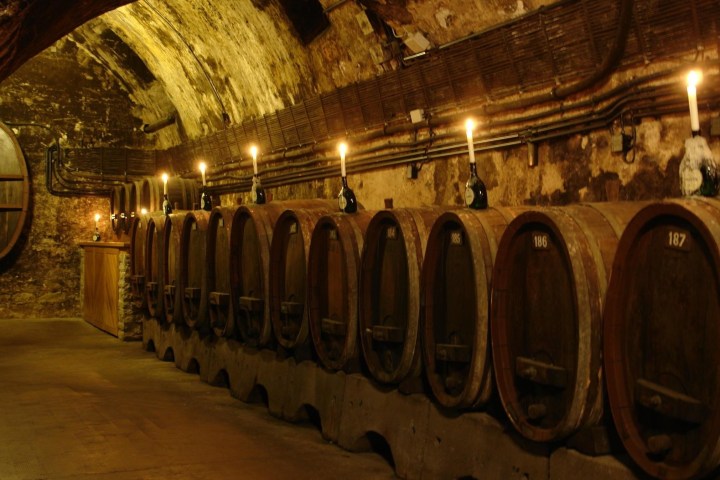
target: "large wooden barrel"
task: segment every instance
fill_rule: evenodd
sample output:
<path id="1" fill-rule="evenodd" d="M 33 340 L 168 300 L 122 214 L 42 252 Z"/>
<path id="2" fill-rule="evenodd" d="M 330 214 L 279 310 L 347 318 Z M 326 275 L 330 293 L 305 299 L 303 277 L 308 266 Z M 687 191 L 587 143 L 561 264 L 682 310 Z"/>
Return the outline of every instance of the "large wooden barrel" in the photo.
<path id="1" fill-rule="evenodd" d="M 148 215 L 139 215 L 133 219 L 130 230 L 130 274 L 131 294 L 132 302 L 135 308 L 142 310 L 147 306 L 145 291 L 145 271 L 146 263 L 145 259 L 147 227 Z"/>
<path id="2" fill-rule="evenodd" d="M 493 274 L 491 322 L 491 335 L 494 368 L 498 390 L 505 410 L 516 429 L 527 438 L 537 441 L 555 441 L 599 424 L 603 414 L 601 358 L 602 306 L 618 239 L 624 227 L 641 205 L 632 203 L 606 203 L 579 205 L 530 211 L 520 215 L 508 225 L 498 248 Z"/>
<path id="3" fill-rule="evenodd" d="M 134 210 L 138 216 L 144 209 L 147 212 L 152 212 L 156 210 L 151 207 L 151 200 L 149 192 L 146 192 L 143 187 L 144 185 L 144 179 L 132 182 L 132 196 L 134 196 L 136 201 Z"/>
<path id="4" fill-rule="evenodd" d="M 141 181 L 140 192 L 139 197 L 147 202 L 147 209 L 149 212 L 160 211 L 162 210 L 163 196 L 163 189 L 162 180 L 154 177 L 144 177 Z"/>
<path id="5" fill-rule="evenodd" d="M 18 241 L 26 220 L 29 203 L 30 186 L 27 168 L 22 151 L 12 131 L 4 124 L 0 122 L 0 259 L 8 255 Z"/>
<path id="6" fill-rule="evenodd" d="M 203 210 L 195 210 L 187 213 L 183 222 L 181 238 L 180 261 L 180 278 L 179 287 L 182 297 L 183 319 L 188 326 L 201 330 L 206 330 L 208 326 L 207 305 L 207 260 L 206 256 L 208 221 L 210 213 Z"/>
<path id="7" fill-rule="evenodd" d="M 312 208 L 288 208 L 277 220 L 273 229 L 270 254 L 270 275 L 271 319 L 275 339 L 281 347 L 290 350 L 296 350 L 310 346 L 307 304 L 307 267 L 311 236 L 318 220 L 324 215 L 337 209 L 337 204 L 332 201 L 318 201 Z"/>
<path id="8" fill-rule="evenodd" d="M 122 230 L 124 223 L 121 218 L 121 214 L 123 214 L 126 202 L 125 197 L 126 191 L 124 185 L 117 185 L 112 188 L 110 200 L 111 220 L 111 224 L 113 231 L 119 234 Z"/>
<path id="9" fill-rule="evenodd" d="M 232 223 L 230 257 L 231 298 L 237 332 L 242 342 L 251 347 L 264 347 L 270 345 L 273 340 L 270 306 L 270 250 L 275 222 L 286 208 L 311 208 L 318 205 L 331 205 L 326 200 L 297 200 L 293 201 L 272 202 L 267 204 L 241 206 L 236 212 Z"/>
<path id="10" fill-rule="evenodd" d="M 308 260 L 308 317 L 312 341 L 319 360 L 327 369 L 354 371 L 359 370 L 359 348 L 357 340 L 358 322 L 358 300 L 360 269 L 360 259 L 365 231 L 375 212 L 361 210 L 354 214 L 348 215 L 339 213 L 323 216 L 318 220 L 312 235 Z"/>
<path id="11" fill-rule="evenodd" d="M 422 370 L 419 329 L 420 317 L 420 276 L 423 258 L 429 232 L 434 222 L 444 210 L 429 209 L 407 209 L 385 210 L 376 213 L 367 228 L 361 262 L 359 314 L 359 323 L 362 352 L 370 373 L 375 379 L 383 383 L 396 384 L 420 377 Z"/>
<path id="12" fill-rule="evenodd" d="M 164 268 L 165 248 L 164 231 L 166 219 L 164 215 L 156 212 L 148 217 L 145 248 L 145 291 L 146 303 L 150 316 L 159 320 L 164 320 Z"/>
<path id="13" fill-rule="evenodd" d="M 720 350 L 717 343 L 720 338 L 720 204 L 719 200 L 698 198 L 667 201 L 650 205 L 641 210 L 627 226 L 618 246 L 604 314 L 604 360 L 610 409 L 620 437 L 632 459 L 649 474 L 657 478 L 680 479 L 703 478 L 720 465 Z"/>
<path id="14" fill-rule="evenodd" d="M 235 324 L 233 304 L 231 300 L 230 263 L 230 237 L 234 217 L 239 207 L 215 207 L 210 214 L 208 222 L 206 261 L 208 270 L 207 277 L 208 312 L 210 325 L 217 336 L 232 337 L 235 331 Z"/>
<path id="15" fill-rule="evenodd" d="M 193 179 L 185 179 L 177 177 L 171 177 L 168 181 L 168 198 L 172 207 L 181 210 L 189 210 L 200 204 L 200 194 L 197 182 Z M 163 183 L 161 179 L 157 177 L 144 177 L 143 179 L 135 183 L 133 189 L 135 193 L 135 199 L 133 205 L 135 205 L 135 211 L 140 211 L 141 208 L 145 208 L 150 212 L 158 211 L 162 210 L 163 198 Z"/>
<path id="16" fill-rule="evenodd" d="M 166 320 L 170 323 L 183 324 L 183 295 L 180 260 L 181 258 L 181 241 L 184 221 L 188 211 L 175 211 L 177 212 L 166 216 L 164 231 L 164 242 L 162 263 L 163 267 L 163 277 L 164 281 L 163 290 L 163 307 Z"/>
<path id="17" fill-rule="evenodd" d="M 436 220 L 429 234 L 422 272 L 421 293 L 423 308 L 422 342 L 425 372 L 434 395 L 442 406 L 452 408 L 467 408 L 479 406 L 487 402 L 492 391 L 492 368 L 490 360 L 489 316 L 492 270 L 499 240 L 507 225 L 522 209 L 492 208 L 487 210 L 464 209 L 445 213 Z"/>
<path id="18" fill-rule="evenodd" d="M 121 228 L 124 233 L 129 233 L 132 229 L 137 212 L 137 193 L 135 188 L 135 184 L 131 182 L 132 183 L 125 183 L 123 186 L 125 192 L 124 195 L 125 203 L 121 213 L 121 222 L 122 220 Z"/>

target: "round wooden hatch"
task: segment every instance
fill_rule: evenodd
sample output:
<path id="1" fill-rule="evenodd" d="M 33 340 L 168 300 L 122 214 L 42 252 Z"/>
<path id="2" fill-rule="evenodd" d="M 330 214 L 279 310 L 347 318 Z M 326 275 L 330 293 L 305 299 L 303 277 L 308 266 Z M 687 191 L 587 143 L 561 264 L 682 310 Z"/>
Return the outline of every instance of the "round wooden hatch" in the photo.
<path id="1" fill-rule="evenodd" d="M 8 255 L 18 241 L 26 220 L 29 202 L 29 178 L 26 163 L 21 149 L 13 132 L 4 124 L 0 122 L 0 260 Z"/>
<path id="2" fill-rule="evenodd" d="M 629 224 L 620 241 L 612 272 L 604 318 L 604 361 L 610 406 L 619 435 L 631 457 L 648 473 L 658 478 L 688 479 L 704 477 L 720 465 L 720 377 L 718 373 L 720 351 L 717 346 L 720 335 L 720 201 L 707 199 L 684 199 L 653 204 L 640 211 Z"/>

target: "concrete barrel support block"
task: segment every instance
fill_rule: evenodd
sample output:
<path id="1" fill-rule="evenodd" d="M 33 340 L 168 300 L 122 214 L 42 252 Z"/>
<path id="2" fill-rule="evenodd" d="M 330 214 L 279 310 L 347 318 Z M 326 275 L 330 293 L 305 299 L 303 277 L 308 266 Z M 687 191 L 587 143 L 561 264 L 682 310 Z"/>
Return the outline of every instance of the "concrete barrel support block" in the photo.
<path id="1" fill-rule="evenodd" d="M 315 362 L 305 361 L 298 364 L 291 364 L 285 403 L 283 407 L 283 418 L 290 421 L 299 421 L 308 418 L 306 405 L 312 406 L 318 413 L 320 418 L 322 435 L 328 441 L 337 442 L 339 435 L 339 428 L 345 389 L 345 372 L 331 373 L 321 369 Z"/>
<path id="2" fill-rule="evenodd" d="M 359 374 L 352 374 L 346 376 L 338 439 L 337 444 L 350 451 L 362 451 L 370 449 L 370 442 L 367 433 L 373 432 L 382 436 L 390 447 L 397 475 L 402 478 L 413 479 L 421 479 L 425 440 L 427 436 L 428 420 L 431 403 L 425 395 L 402 395 L 396 389 L 382 390 L 368 379 Z"/>
<path id="3" fill-rule="evenodd" d="M 576 478 L 586 480 L 634 480 L 647 477 L 637 468 L 633 465 L 627 455 L 624 464 L 619 458 L 609 455 L 595 457 L 584 455 L 577 451 L 561 447 L 552 453 L 549 460 L 550 480 L 558 480 L 568 478 Z"/>
<path id="4" fill-rule="evenodd" d="M 527 441 L 510 428 L 488 414 L 475 412 L 449 416 L 440 411 L 434 403 L 430 409 L 423 463 L 423 478 L 458 478 L 462 477 L 548 480 L 548 468 L 549 446 Z M 582 478 L 571 475 L 563 478 Z"/>
<path id="5" fill-rule="evenodd" d="M 283 406 L 286 400 L 291 365 L 296 361 L 292 358 L 282 359 L 278 358 L 276 352 L 268 349 L 261 349 L 258 353 L 257 373 L 255 382 L 256 386 L 262 386 L 267 394 L 268 410 L 275 417 L 282 418 L 283 412 Z"/>

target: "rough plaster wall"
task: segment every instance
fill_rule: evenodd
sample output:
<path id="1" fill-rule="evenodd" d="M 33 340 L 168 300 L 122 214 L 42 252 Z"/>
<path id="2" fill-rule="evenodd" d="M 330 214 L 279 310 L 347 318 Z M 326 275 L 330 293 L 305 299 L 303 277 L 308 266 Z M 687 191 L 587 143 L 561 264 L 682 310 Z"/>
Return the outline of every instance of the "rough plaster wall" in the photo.
<path id="1" fill-rule="evenodd" d="M 132 145 L 141 146 L 144 139 L 131 130 L 140 121 L 131 115 L 132 103 L 114 77 L 103 67 L 88 57 L 71 42 L 63 40 L 25 65 L 0 85 L 0 120 L 8 122 L 31 122 L 50 125 L 52 132 L 36 127 L 18 127 L 13 129 L 24 152 L 31 178 L 31 206 L 25 231 L 17 248 L 0 263 L 0 317 L 65 317 L 81 315 L 78 293 L 80 289 L 80 254 L 77 242 L 91 240 L 94 213 L 104 214 L 99 226 L 105 240 L 110 238 L 109 219 L 105 216 L 109 210 L 109 199 L 93 197 L 66 198 L 51 195 L 45 185 L 45 148 L 60 134 L 64 135 L 62 144 L 68 146 Z"/>

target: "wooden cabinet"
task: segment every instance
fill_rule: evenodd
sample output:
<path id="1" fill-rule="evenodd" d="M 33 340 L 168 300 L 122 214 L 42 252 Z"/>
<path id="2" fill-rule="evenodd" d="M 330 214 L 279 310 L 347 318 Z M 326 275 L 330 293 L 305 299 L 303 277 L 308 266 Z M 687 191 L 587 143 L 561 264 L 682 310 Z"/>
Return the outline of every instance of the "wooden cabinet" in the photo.
<path id="1" fill-rule="evenodd" d="M 84 242 L 79 245 L 84 249 L 83 316 L 85 321 L 117 337 L 119 333 L 120 275 L 120 255 L 128 250 L 128 244 L 121 242 Z"/>

